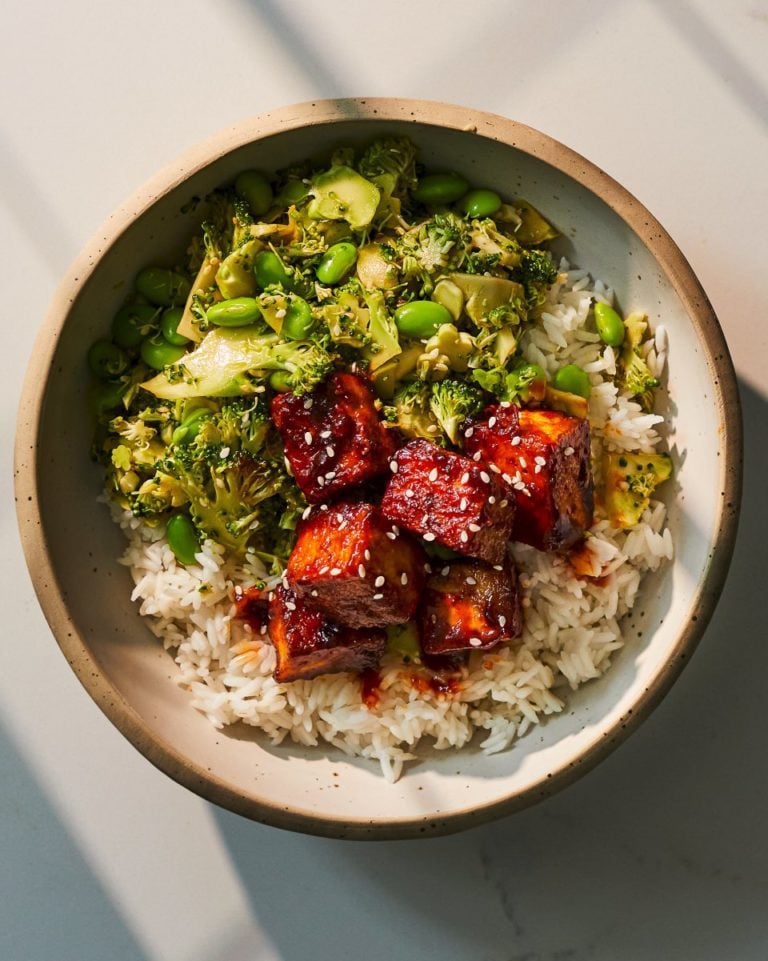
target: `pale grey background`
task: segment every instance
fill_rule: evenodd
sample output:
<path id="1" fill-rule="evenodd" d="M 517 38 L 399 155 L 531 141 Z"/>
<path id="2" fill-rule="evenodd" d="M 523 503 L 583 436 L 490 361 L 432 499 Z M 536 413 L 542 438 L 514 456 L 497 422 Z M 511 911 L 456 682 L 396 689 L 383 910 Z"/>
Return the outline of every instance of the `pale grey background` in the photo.
<path id="1" fill-rule="evenodd" d="M 767 405 L 766 171 L 768 167 L 768 4 L 763 0 L 593 0 L 506 2 L 251 2 L 247 0 L 19 3 L 5 3 L 0 64 L 0 148 L 2 260 L 2 530 L 3 666 L 0 672 L 0 959 L 6 961 L 294 961 L 334 959 L 480 961 L 763 961 L 768 955 L 768 784 L 765 711 L 766 631 L 762 599 L 766 565 Z M 183 149 L 237 119 L 295 101 L 346 95 L 401 95 L 445 100 L 500 113 L 534 125 L 585 154 L 632 190 L 661 220 L 691 260 L 721 319 L 742 380 L 748 449 L 741 533 L 726 594 L 693 662 L 655 715 L 611 758 L 569 790 L 525 813 L 463 835 L 424 843 L 340 843 L 280 833 L 215 809 L 158 774 L 105 720 L 71 675 L 37 608 L 18 543 L 12 501 L 10 458 L 17 396 L 34 335 L 58 280 L 87 238 L 126 195 Z"/>

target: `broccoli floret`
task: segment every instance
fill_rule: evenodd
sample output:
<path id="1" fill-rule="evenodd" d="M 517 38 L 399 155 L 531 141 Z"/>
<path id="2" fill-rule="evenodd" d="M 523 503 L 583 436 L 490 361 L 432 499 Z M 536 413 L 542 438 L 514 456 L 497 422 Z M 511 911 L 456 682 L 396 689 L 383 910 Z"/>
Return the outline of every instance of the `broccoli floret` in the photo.
<path id="1" fill-rule="evenodd" d="M 460 425 L 465 419 L 478 413 L 483 407 L 483 394 L 480 389 L 467 382 L 451 379 L 447 379 L 431 384 L 430 409 L 452 443 L 458 443 L 458 434 Z"/>
<path id="2" fill-rule="evenodd" d="M 531 249 L 522 251 L 522 257 L 517 273 L 525 289 L 526 303 L 530 310 L 540 306 L 545 302 L 548 289 L 558 276 L 558 269 L 548 253 L 537 249 Z"/>
<path id="3" fill-rule="evenodd" d="M 364 152 L 357 165 L 358 171 L 366 178 L 371 180 L 384 176 L 392 178 L 392 186 L 387 192 L 402 199 L 407 191 L 414 188 L 417 181 L 415 168 L 416 148 L 412 142 L 404 138 L 389 138 L 372 143 Z"/>
<path id="4" fill-rule="evenodd" d="M 661 383 L 652 374 L 640 352 L 640 347 L 648 327 L 645 315 L 636 313 L 628 316 L 624 322 L 626 331 L 623 346 L 621 351 L 617 386 L 639 400 L 641 407 L 646 411 L 651 411 L 653 407 L 653 390 Z"/>
<path id="5" fill-rule="evenodd" d="M 397 426 L 402 433 L 411 438 L 420 437 L 436 442 L 442 431 L 430 407 L 431 393 L 431 386 L 420 381 L 415 381 L 403 385 L 394 393 L 393 404 L 384 408 L 384 415 L 387 420 Z"/>
<path id="6" fill-rule="evenodd" d="M 541 399 L 545 390 L 547 381 L 546 374 L 539 365 L 523 362 L 508 371 L 500 367 L 496 367 L 488 370 L 482 369 L 473 370 L 473 377 L 482 389 L 494 395 L 501 401 L 518 402 L 526 402 L 532 399 Z"/>

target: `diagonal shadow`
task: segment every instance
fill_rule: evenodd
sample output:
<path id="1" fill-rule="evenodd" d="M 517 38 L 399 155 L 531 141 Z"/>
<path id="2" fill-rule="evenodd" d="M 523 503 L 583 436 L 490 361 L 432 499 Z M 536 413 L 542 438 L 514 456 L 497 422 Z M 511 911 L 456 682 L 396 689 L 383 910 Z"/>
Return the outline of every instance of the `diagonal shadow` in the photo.
<path id="1" fill-rule="evenodd" d="M 768 125 L 768 93 L 758 77 L 743 61 L 733 54 L 699 13 L 687 0 L 677 0 L 673 3 L 666 0 L 653 0 L 657 9 L 678 33 L 683 42 L 720 77 L 727 82 L 728 87 L 763 126 Z M 715 14 L 721 16 L 732 16 L 733 12 L 725 6 Z M 760 19 L 753 14 L 753 19 Z"/>
<path id="2" fill-rule="evenodd" d="M 5 961 L 134 961 L 149 961 L 83 857 L 77 846 L 15 748 L 0 727 L 0 957 Z"/>
<path id="3" fill-rule="evenodd" d="M 742 382 L 747 457 L 741 530 L 724 595 L 697 655 L 653 717 L 597 769 L 560 794 L 527 811 L 458 836 L 419 842 L 339 842 L 288 834 L 248 822 L 220 809 L 213 814 L 259 920 L 283 961 L 304 961 L 305 957 L 365 956 L 368 961 L 438 961 L 613 961 L 617 958 L 719 961 L 726 957 L 763 961 L 768 940 L 768 827 L 764 816 L 768 787 L 768 766 L 755 762 L 764 756 L 764 679 L 768 671 L 765 618 L 756 598 L 763 589 L 768 523 L 764 486 L 768 470 L 768 452 L 764 440 L 768 401 Z"/>

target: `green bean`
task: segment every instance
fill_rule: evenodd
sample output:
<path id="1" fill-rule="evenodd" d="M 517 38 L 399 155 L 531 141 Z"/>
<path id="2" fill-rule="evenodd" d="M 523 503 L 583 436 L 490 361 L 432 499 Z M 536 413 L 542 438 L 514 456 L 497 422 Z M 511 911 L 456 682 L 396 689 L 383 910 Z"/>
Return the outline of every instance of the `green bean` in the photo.
<path id="1" fill-rule="evenodd" d="M 264 289 L 271 285 L 279 285 L 287 290 L 291 290 L 293 285 L 292 280 L 280 258 L 273 251 L 262 251 L 254 258 L 253 271 L 260 288 Z"/>
<path id="2" fill-rule="evenodd" d="M 468 192 L 461 199 L 459 205 L 463 213 L 472 218 L 481 218 L 490 217 L 498 211 L 502 205 L 502 200 L 498 193 L 489 189 L 476 189 Z"/>
<path id="3" fill-rule="evenodd" d="M 87 361 L 92 374 L 101 379 L 108 379 L 122 374 L 128 366 L 128 359 L 123 351 L 117 346 L 108 340 L 98 340 L 91 345 L 87 355 Z"/>
<path id="4" fill-rule="evenodd" d="M 290 301 L 286 310 L 281 329 L 282 336 L 290 340 L 305 340 L 315 325 L 315 320 L 312 315 L 311 309 L 308 303 L 298 296 L 293 296 Z"/>
<path id="5" fill-rule="evenodd" d="M 267 212 L 272 204 L 273 192 L 269 182 L 263 174 L 255 170 L 249 170 L 241 173 L 235 181 L 235 189 L 238 195 L 245 199 L 254 215 L 259 216 Z"/>
<path id="6" fill-rule="evenodd" d="M 321 284 L 332 285 L 340 283 L 352 269 L 357 259 L 357 248 L 352 242 L 342 241 L 331 246 L 324 254 L 316 270 L 316 277 Z"/>
<path id="7" fill-rule="evenodd" d="M 561 368 L 555 373 L 552 384 L 555 389 L 580 396 L 586 399 L 589 398 L 591 391 L 591 385 L 588 374 L 580 367 L 575 364 L 570 364 Z"/>
<path id="8" fill-rule="evenodd" d="M 260 318 L 261 312 L 258 302 L 252 297 L 240 297 L 219 302 L 208 308 L 206 315 L 207 320 L 216 326 L 229 327 L 237 327 L 246 326 L 253 323 Z"/>
<path id="9" fill-rule="evenodd" d="M 281 370 L 277 370 L 272 373 L 269 378 L 269 386 L 274 390 L 282 393 L 292 391 L 291 375 L 287 371 Z"/>
<path id="10" fill-rule="evenodd" d="M 607 304 L 600 302 L 595 302 L 594 311 L 596 327 L 602 341 L 609 346 L 618 347 L 622 345 L 625 334 L 625 329 L 623 321 L 617 311 Z"/>
<path id="11" fill-rule="evenodd" d="M 122 307 L 116 314 L 112 323 L 112 333 L 113 339 L 118 346 L 124 349 L 132 349 L 138 347 L 143 339 L 155 330 L 158 313 L 158 309 L 152 305 L 141 303 L 134 303 Z"/>
<path id="12" fill-rule="evenodd" d="M 431 337 L 441 325 L 452 323 L 453 319 L 451 314 L 443 305 L 433 301 L 412 301 L 400 306 L 395 312 L 394 318 L 397 328 L 404 336 L 421 339 Z"/>
<path id="13" fill-rule="evenodd" d="M 191 286 L 186 277 L 166 268 L 148 267 L 139 272 L 135 280 L 135 289 L 154 305 L 166 307 L 174 306 L 185 302 L 190 291 Z"/>
<path id="14" fill-rule="evenodd" d="M 465 179 L 456 173 L 437 173 L 425 176 L 419 179 L 417 186 L 412 192 L 413 198 L 419 202 L 431 206 L 437 206 L 452 203 L 459 200 L 467 192 L 469 185 Z"/>
<path id="15" fill-rule="evenodd" d="M 174 364 L 186 354 L 185 348 L 169 344 L 160 334 L 156 334 L 142 341 L 140 352 L 142 360 L 150 367 L 156 370 L 162 370 L 167 366 Z"/>
<path id="16" fill-rule="evenodd" d="M 199 431 L 203 421 L 211 417 L 211 411 L 206 407 L 194 409 L 189 416 L 183 420 L 181 424 L 174 429 L 171 439 L 171 443 L 175 445 L 185 445 L 191 443 L 195 438 Z"/>
<path id="17" fill-rule="evenodd" d="M 118 407 L 121 403 L 128 386 L 124 381 L 110 382 L 94 383 L 89 392 L 89 407 L 95 415 L 104 414 Z"/>
<path id="18" fill-rule="evenodd" d="M 182 318 L 184 311 L 184 307 L 172 307 L 166 309 L 161 316 L 160 331 L 167 342 L 175 346 L 185 346 L 190 340 L 177 332 L 178 325 Z"/>
<path id="19" fill-rule="evenodd" d="M 195 563 L 195 555 L 200 549 L 199 538 L 196 530 L 188 515 L 181 513 L 176 513 L 167 521 L 166 534 L 168 544 L 178 561 L 186 566 Z"/>

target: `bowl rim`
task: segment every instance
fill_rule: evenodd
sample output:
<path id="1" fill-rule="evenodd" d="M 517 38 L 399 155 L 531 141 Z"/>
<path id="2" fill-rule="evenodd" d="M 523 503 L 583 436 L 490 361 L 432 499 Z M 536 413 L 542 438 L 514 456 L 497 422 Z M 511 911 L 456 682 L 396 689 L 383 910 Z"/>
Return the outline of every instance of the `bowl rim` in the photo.
<path id="1" fill-rule="evenodd" d="M 593 163 L 555 139 L 525 124 L 491 113 L 439 102 L 399 98 L 347 98 L 308 101 L 242 120 L 195 145 L 149 179 L 112 213 L 87 243 L 57 288 L 34 344 L 23 385 L 17 420 L 14 460 L 17 517 L 22 544 L 35 593 L 56 641 L 84 688 L 119 731 L 157 768 L 201 797 L 250 819 L 286 829 L 333 838 L 400 839 L 452 833 L 519 810 L 567 786 L 602 760 L 647 717 L 670 688 L 700 640 L 716 606 L 726 578 L 736 538 L 742 482 L 742 423 L 736 374 L 721 327 L 707 297 L 686 258 L 663 227 L 633 195 Z M 253 141 L 303 127 L 319 126 L 345 120 L 385 123 L 398 121 L 456 130 L 505 144 L 547 163 L 596 195 L 634 231 L 662 268 L 700 336 L 710 369 L 719 371 L 713 382 L 716 406 L 722 421 L 721 495 L 712 550 L 692 600 L 698 615 L 685 623 L 664 666 L 627 715 L 619 719 L 610 732 L 598 734 L 575 761 L 567 761 L 536 782 L 481 807 L 467 807 L 450 813 L 381 820 L 319 817 L 310 810 L 243 795 L 226 782 L 181 754 L 171 743 L 153 733 L 104 674 L 68 614 L 66 601 L 51 560 L 40 516 L 37 444 L 43 411 L 44 391 L 58 339 L 71 307 L 105 251 L 113 246 L 135 218 L 193 175 L 230 152 Z"/>

